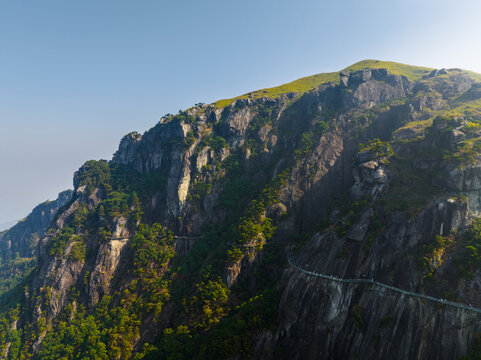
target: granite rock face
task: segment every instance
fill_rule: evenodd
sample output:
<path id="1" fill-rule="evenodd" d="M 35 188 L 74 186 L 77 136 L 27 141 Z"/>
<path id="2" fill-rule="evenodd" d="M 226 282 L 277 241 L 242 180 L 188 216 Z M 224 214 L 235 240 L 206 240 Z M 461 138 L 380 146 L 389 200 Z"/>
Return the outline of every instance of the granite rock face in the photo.
<path id="1" fill-rule="evenodd" d="M 61 192 L 56 200 L 43 203 L 34 208 L 28 216 L 6 231 L 0 233 L 0 250 L 4 259 L 15 257 L 16 253 L 21 257 L 31 257 L 35 255 L 38 242 L 48 228 L 55 217 L 59 209 L 69 202 L 73 194 L 71 190 Z"/>
<path id="2" fill-rule="evenodd" d="M 383 68 L 340 72 L 339 81 L 321 85 L 302 94 L 288 93 L 274 97 L 240 98 L 223 107 L 200 104 L 174 116 L 166 116 L 145 134 L 131 133 L 123 138 L 111 162 L 102 165 L 131 171 L 129 181 L 146 178 L 153 183 L 141 189 L 144 203 L 141 215 L 144 223 L 158 223 L 171 232 L 175 261 L 162 265 L 174 281 L 182 282 L 189 274 L 177 274 L 175 267 L 201 247 L 205 232 L 234 227 L 251 237 L 238 244 L 236 238 L 209 240 L 202 258 L 192 262 L 212 261 L 218 269 L 218 277 L 233 294 L 229 300 L 235 310 L 244 292 L 256 297 L 260 286 L 259 274 L 275 281 L 273 287 L 279 294 L 277 324 L 252 332 L 252 358 L 323 359 L 452 359 L 467 354 L 481 329 L 475 313 L 433 303 L 364 284 L 339 283 L 306 274 L 286 264 L 288 258 L 302 269 L 346 279 L 371 279 L 415 293 L 425 293 L 435 297 L 456 296 L 457 301 L 481 306 L 481 272 L 474 272 L 471 278 L 459 278 L 456 259 L 464 252 L 461 237 L 481 211 L 481 157 L 475 152 L 477 115 L 448 116 L 444 113 L 459 101 L 477 99 L 479 86 L 468 74 L 456 69 L 433 71 L 416 81 Z M 104 296 L 114 296 L 114 304 L 121 303 L 134 255 L 131 245 L 140 224 L 131 201 L 125 214 L 116 213 L 108 222 L 99 206 L 109 200 L 109 189 L 102 185 L 83 184 L 80 180 L 89 170 L 87 164 L 75 174 L 75 190 L 66 197 L 61 211 L 49 220 L 50 228 L 38 237 L 38 266 L 29 284 L 39 297 L 29 299 L 29 318 L 52 325 L 69 305 L 70 294 L 76 289 L 82 294 L 75 299 L 91 312 Z M 189 303 L 186 299 L 164 299 L 160 312 L 141 320 L 131 349 L 135 352 L 145 343 L 155 341 L 165 329 L 188 324 L 190 313 L 180 305 Z M 91 213 L 87 223 L 107 222 L 101 231 L 91 233 L 75 223 L 79 208 Z M 68 225 L 73 233 L 59 251 L 50 247 Z M 227 260 L 210 258 L 218 246 L 229 255 Z M 31 352 L 41 349 L 44 334 L 36 338 Z M 257 224 L 236 223 L 255 213 Z M 276 262 L 267 248 L 278 245 Z M 248 212 L 250 206 L 258 205 L 261 210 Z M 87 256 L 75 256 L 81 249 Z M 243 206 L 236 214 L 231 210 Z"/>
<path id="3" fill-rule="evenodd" d="M 296 359 L 387 359 L 457 359 L 468 352 L 474 334 L 481 330 L 478 319 L 479 314 L 459 309 L 446 307 L 440 309 L 438 304 L 426 303 L 419 299 L 390 292 L 386 289 L 375 292 L 370 286 L 329 283 L 289 269 L 284 276 L 289 279 L 280 305 L 281 313 L 281 330 L 275 336 L 278 343 L 282 346 L 287 358 Z M 298 304 L 303 304 L 301 310 Z"/>

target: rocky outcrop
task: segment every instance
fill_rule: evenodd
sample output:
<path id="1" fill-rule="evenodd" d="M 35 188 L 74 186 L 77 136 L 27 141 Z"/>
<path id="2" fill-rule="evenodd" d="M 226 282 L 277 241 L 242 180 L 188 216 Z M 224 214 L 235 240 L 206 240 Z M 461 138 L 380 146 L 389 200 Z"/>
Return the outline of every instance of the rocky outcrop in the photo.
<path id="1" fill-rule="evenodd" d="M 123 249 L 129 240 L 127 237 L 123 239 L 117 239 L 108 241 L 108 243 L 101 244 L 97 256 L 94 269 L 91 274 L 89 284 L 89 305 L 93 306 L 97 304 L 102 295 L 110 295 L 110 287 L 111 281 L 117 269 Z"/>
<path id="2" fill-rule="evenodd" d="M 343 99 L 344 105 L 347 109 L 356 108 L 366 109 L 378 104 L 384 103 L 392 99 L 406 97 L 411 91 L 413 84 L 406 78 L 398 75 L 390 74 L 386 69 L 367 69 L 349 73 L 344 73 L 341 77 L 341 86 L 350 90 Z"/>
<path id="3" fill-rule="evenodd" d="M 44 202 L 33 209 L 29 215 L 7 231 L 0 233 L 0 249 L 3 259 L 15 257 L 17 253 L 21 257 L 31 257 L 36 253 L 36 249 L 38 242 L 57 214 L 58 210 L 68 203 L 72 197 L 73 192 L 70 190 L 61 192 L 56 200 Z"/>
<path id="4" fill-rule="evenodd" d="M 463 168 L 457 167 L 449 171 L 446 181 L 447 185 L 451 189 L 466 196 L 467 195 L 469 207 L 474 216 L 481 216 L 481 169 L 480 164 L 472 164 Z"/>

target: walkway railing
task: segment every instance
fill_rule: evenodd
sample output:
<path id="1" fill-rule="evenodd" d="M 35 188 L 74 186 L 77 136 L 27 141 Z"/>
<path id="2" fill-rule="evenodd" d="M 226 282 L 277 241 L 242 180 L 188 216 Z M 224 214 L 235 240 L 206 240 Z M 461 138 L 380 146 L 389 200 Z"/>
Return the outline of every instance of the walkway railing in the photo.
<path id="1" fill-rule="evenodd" d="M 196 240 L 202 238 L 200 237 L 196 237 L 178 236 L 173 236 L 173 239 L 178 240 Z M 132 238 L 133 237 L 110 237 L 109 240 L 128 240 Z"/>
<path id="2" fill-rule="evenodd" d="M 471 306 L 425 295 L 423 294 L 408 291 L 395 287 L 376 281 L 373 279 L 346 279 L 324 274 L 314 272 L 306 270 L 298 266 L 293 263 L 292 259 L 289 258 L 288 261 L 290 266 L 295 269 L 305 274 L 341 283 L 368 284 L 388 289 L 408 296 L 415 297 L 435 302 L 442 304 L 478 313 L 481 313 L 481 309 Z"/>

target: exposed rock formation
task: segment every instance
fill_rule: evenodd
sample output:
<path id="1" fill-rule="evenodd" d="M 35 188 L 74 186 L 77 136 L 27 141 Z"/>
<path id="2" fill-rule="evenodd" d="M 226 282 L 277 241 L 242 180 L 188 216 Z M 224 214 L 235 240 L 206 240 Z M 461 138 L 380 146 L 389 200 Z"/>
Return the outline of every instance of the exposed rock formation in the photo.
<path id="1" fill-rule="evenodd" d="M 360 284 L 339 284 L 285 266 L 289 257 L 302 269 L 343 278 L 371 279 L 409 291 L 481 306 L 481 272 L 475 268 L 477 243 L 464 240 L 481 211 L 481 110 L 465 111 L 464 104 L 480 98 L 475 76 L 457 69 L 442 70 L 381 68 L 375 62 L 363 69 L 342 71 L 337 81 L 321 83 L 306 92 L 269 95 L 269 89 L 250 94 L 220 105 L 199 105 L 175 115 L 167 116 L 143 135 L 132 133 L 125 136 L 111 162 L 87 162 L 74 176 L 75 193 L 39 243 L 39 266 L 25 282 L 25 303 L 15 327 L 24 330 L 25 350 L 42 357 L 61 347 L 52 332 L 65 330 L 65 321 L 83 321 L 98 330 L 102 345 L 90 339 L 96 352 L 108 347 L 111 358 L 130 358 L 141 351 L 156 359 L 181 354 L 189 358 L 221 358 L 366 359 L 453 359 L 469 353 L 480 330 L 475 312 L 438 306 L 415 298 Z M 109 320 L 93 318 L 97 313 Z"/>
<path id="2" fill-rule="evenodd" d="M 53 201 L 47 201 L 35 207 L 29 215 L 7 231 L 0 233 L 0 247 L 3 254 L 3 259 L 13 257 L 18 253 L 20 257 L 31 257 L 35 254 L 37 243 L 49 226 L 56 215 L 58 210 L 64 206 L 72 198 L 72 191 L 68 190 L 60 193 L 57 199 Z"/>

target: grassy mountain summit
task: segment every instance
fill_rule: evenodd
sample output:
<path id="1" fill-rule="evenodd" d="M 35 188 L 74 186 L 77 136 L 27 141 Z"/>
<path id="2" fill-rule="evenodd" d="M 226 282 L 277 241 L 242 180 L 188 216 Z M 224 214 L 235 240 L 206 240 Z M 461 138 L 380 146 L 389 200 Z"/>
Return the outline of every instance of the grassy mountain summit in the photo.
<path id="1" fill-rule="evenodd" d="M 331 82 L 337 84 L 339 81 L 340 73 L 344 71 L 354 71 L 364 69 L 379 69 L 381 68 L 389 70 L 392 74 L 402 75 L 413 81 L 418 80 L 423 76 L 428 74 L 434 69 L 409 65 L 389 61 L 371 60 L 363 60 L 352 65 L 338 72 L 323 73 L 301 78 L 292 82 L 275 87 L 258 90 L 233 98 L 220 100 L 214 104 L 218 107 L 224 107 L 238 99 L 250 98 L 254 99 L 262 97 L 275 97 L 283 94 L 295 92 L 300 94 L 313 89 L 317 86 Z"/>

